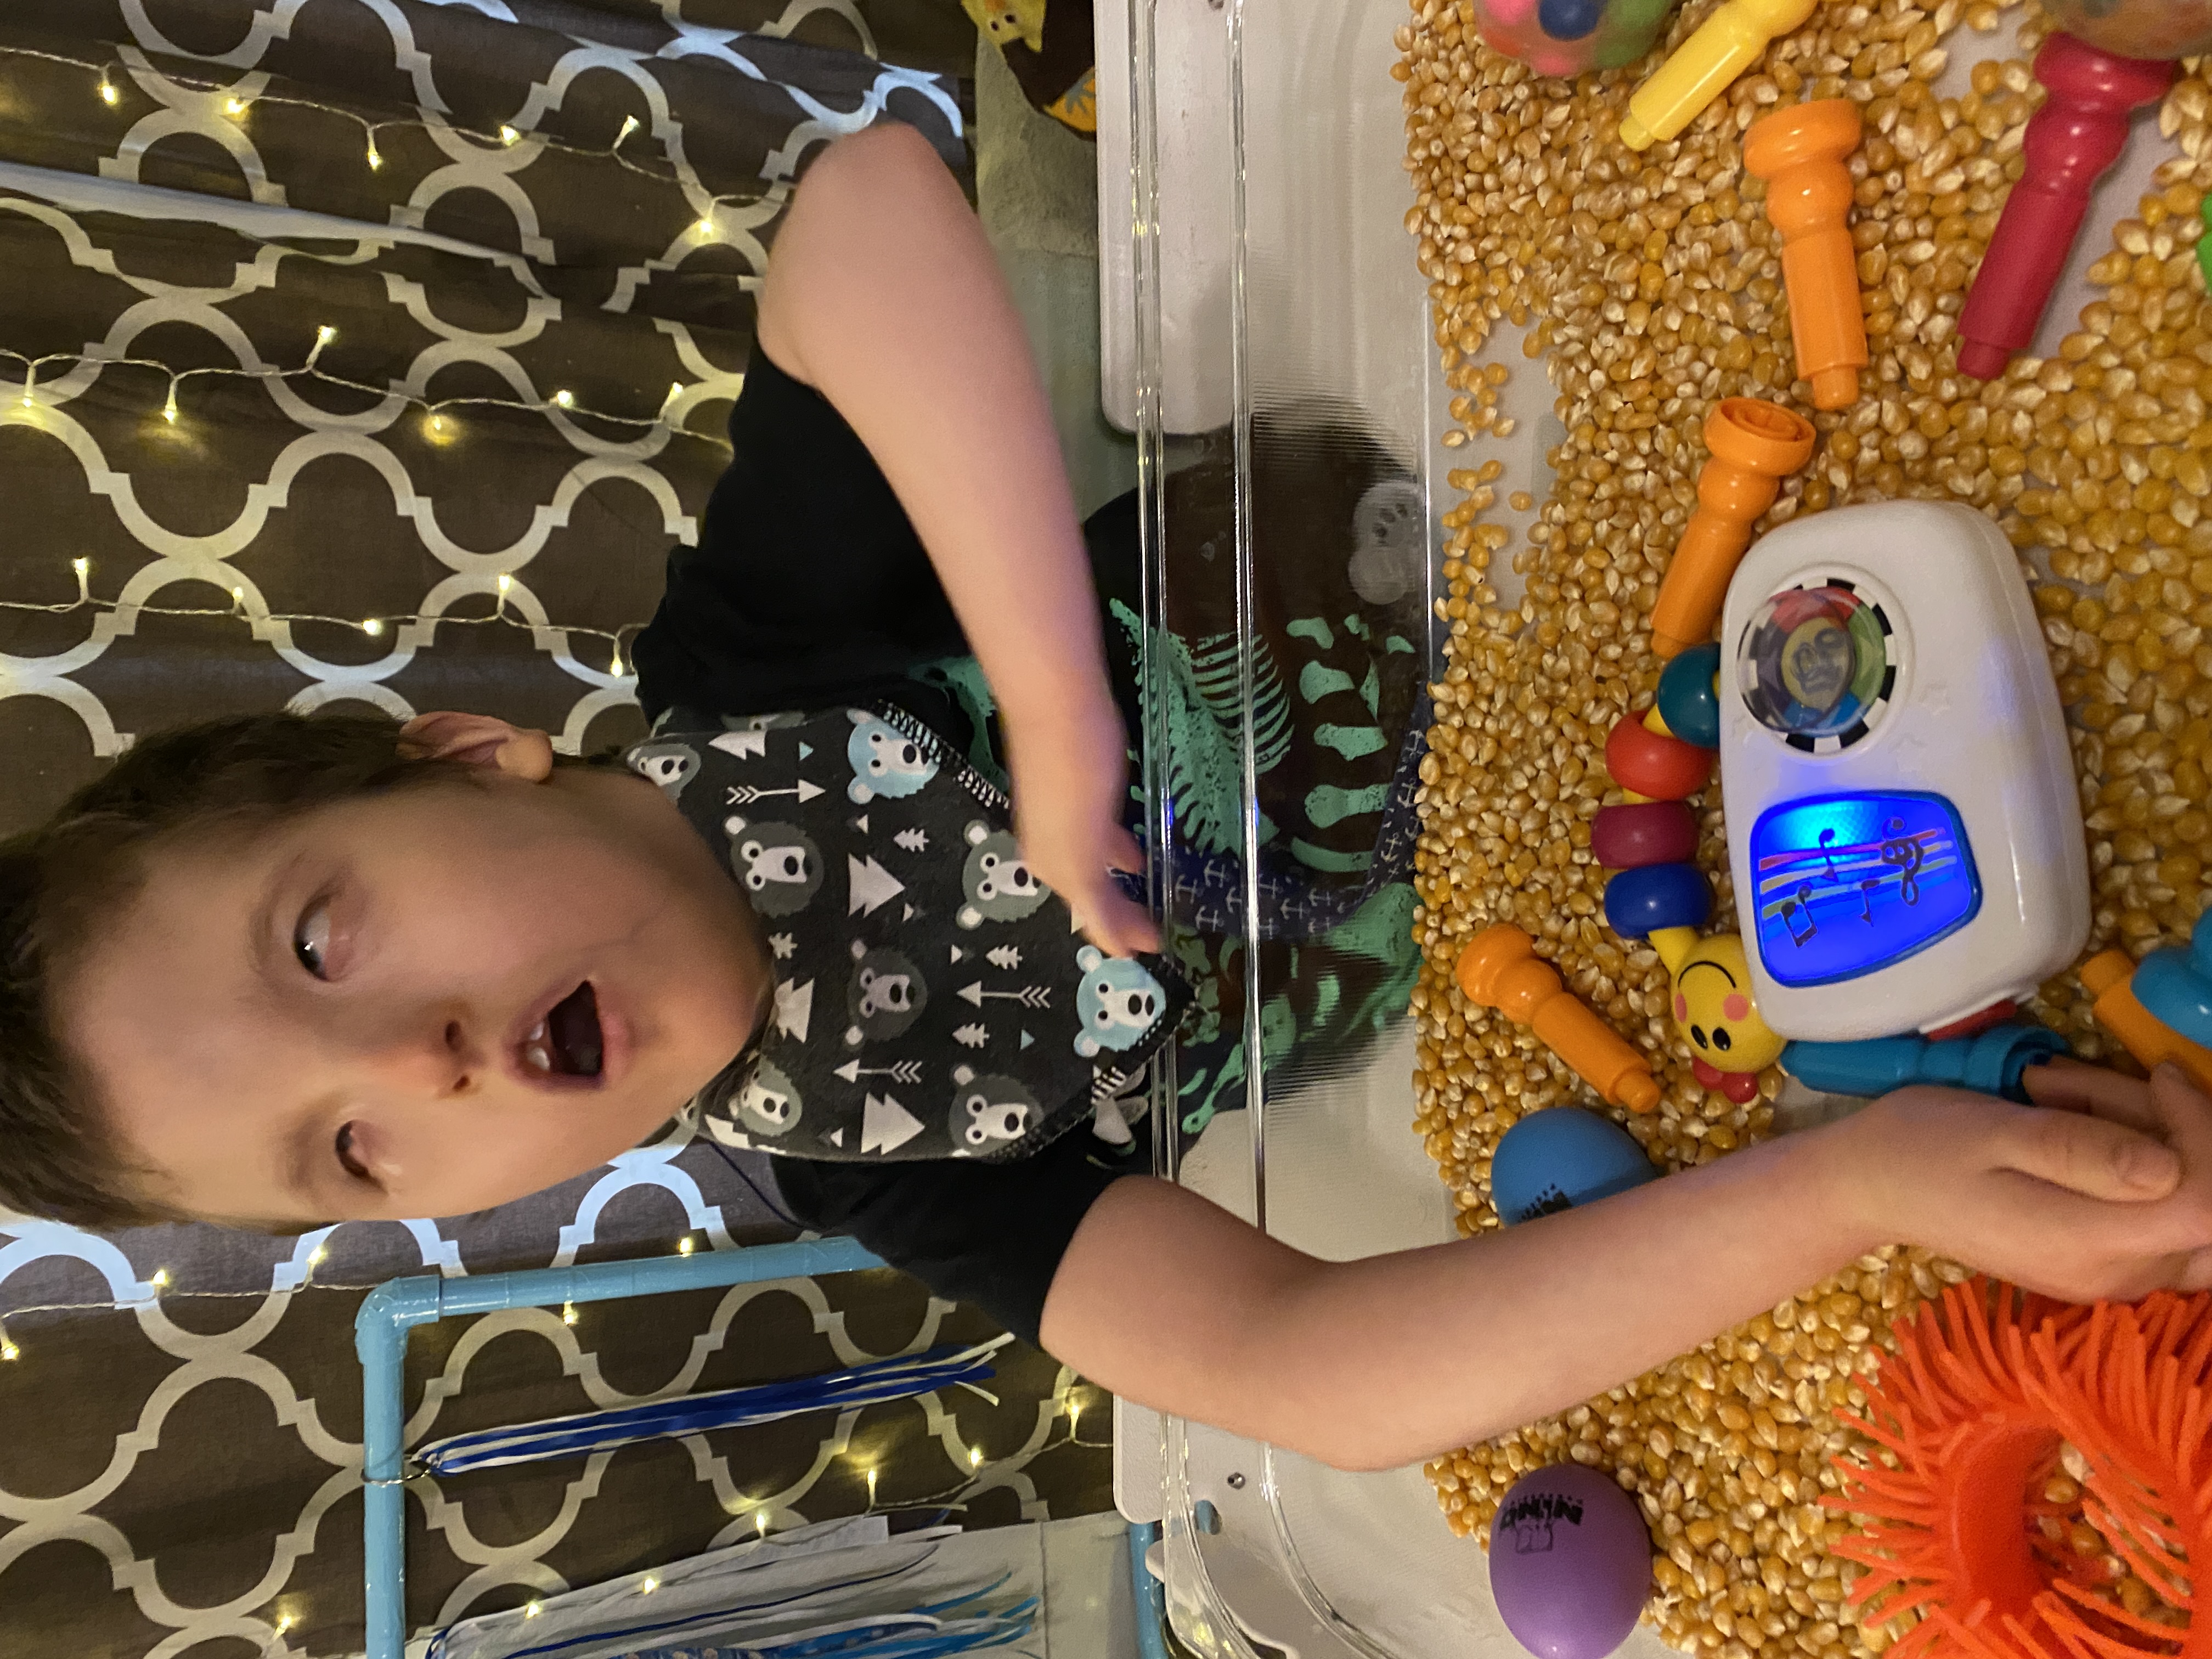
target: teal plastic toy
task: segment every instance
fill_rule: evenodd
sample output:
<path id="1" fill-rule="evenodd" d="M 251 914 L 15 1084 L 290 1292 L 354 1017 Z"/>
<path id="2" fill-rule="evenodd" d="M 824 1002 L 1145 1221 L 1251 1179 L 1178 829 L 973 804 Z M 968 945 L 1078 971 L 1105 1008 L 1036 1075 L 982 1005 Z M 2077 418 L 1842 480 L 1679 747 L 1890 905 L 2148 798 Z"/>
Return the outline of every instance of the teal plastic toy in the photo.
<path id="1" fill-rule="evenodd" d="M 2189 950 L 2168 949 L 2152 953 L 2137 967 L 2132 981 L 2133 992 L 2146 1011 L 2166 1027 L 2200 1046 L 2212 1047 L 2212 911 L 2208 911 L 2195 925 Z"/>
<path id="2" fill-rule="evenodd" d="M 1844 1042 L 1791 1042 L 1784 1048 L 1780 1062 L 1784 1069 L 1813 1089 L 1832 1094 L 1872 1097 L 1914 1084 L 1956 1086 L 2027 1104 L 2021 1074 L 2030 1066 L 2045 1063 L 2065 1051 L 2065 1042 L 2055 1033 L 2040 1026 L 2004 1025 L 1971 1036 L 1938 1040 L 1911 1035 Z"/>

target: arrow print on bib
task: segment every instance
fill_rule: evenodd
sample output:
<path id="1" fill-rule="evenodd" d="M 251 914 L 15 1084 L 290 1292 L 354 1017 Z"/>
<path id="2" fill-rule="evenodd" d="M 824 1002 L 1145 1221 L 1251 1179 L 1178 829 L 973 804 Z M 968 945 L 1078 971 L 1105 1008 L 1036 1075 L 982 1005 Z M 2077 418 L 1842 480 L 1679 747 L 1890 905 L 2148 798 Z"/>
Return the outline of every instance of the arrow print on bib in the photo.
<path id="1" fill-rule="evenodd" d="M 957 990 L 958 996 L 980 1008 L 987 1000 L 1012 1000 L 1030 1008 L 1042 1010 L 1050 1007 L 1050 987 L 1032 986 L 1013 992 L 986 991 L 980 981 Z"/>
<path id="2" fill-rule="evenodd" d="M 856 1060 L 836 1068 L 834 1074 L 849 1083 L 856 1082 L 862 1076 L 889 1078 L 895 1084 L 918 1085 L 921 1081 L 922 1061 L 917 1060 L 903 1060 L 887 1067 L 877 1068 L 862 1067 Z"/>
<path id="3" fill-rule="evenodd" d="M 749 785 L 728 786 L 726 804 L 731 805 L 748 805 L 771 797 L 795 796 L 799 803 L 803 804 L 823 794 L 823 788 L 801 779 L 793 788 L 767 788 Z"/>

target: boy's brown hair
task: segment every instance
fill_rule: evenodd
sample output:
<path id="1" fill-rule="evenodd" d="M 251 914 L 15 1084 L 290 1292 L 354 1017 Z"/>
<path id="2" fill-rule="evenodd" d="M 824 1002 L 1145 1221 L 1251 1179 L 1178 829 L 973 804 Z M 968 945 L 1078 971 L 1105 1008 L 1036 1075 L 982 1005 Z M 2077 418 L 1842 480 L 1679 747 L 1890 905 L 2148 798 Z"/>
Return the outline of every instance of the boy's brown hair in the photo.
<path id="1" fill-rule="evenodd" d="M 381 714 L 234 715 L 151 737 L 134 746 L 102 777 L 76 792 L 46 825 L 0 842 L 0 1205 L 86 1227 L 112 1228 L 185 1218 L 143 1194 L 143 1177 L 108 1130 L 94 1087 L 68 1046 L 58 1024 L 58 994 L 104 926 L 131 903 L 159 848 L 216 836 L 250 836 L 325 805 L 470 774 L 462 763 L 402 758 L 398 722 Z"/>

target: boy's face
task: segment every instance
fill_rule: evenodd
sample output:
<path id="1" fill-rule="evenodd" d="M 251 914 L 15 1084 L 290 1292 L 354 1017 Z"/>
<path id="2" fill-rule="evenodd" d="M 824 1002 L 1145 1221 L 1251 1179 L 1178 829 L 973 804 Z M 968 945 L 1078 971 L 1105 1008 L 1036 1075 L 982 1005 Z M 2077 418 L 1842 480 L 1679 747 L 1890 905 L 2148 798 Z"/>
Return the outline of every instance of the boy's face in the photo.
<path id="1" fill-rule="evenodd" d="M 769 976 L 754 924 L 736 885 L 658 788 L 628 774 L 562 769 L 538 781 L 488 766 L 483 775 L 330 806 L 234 844 L 211 838 L 155 852 L 142 892 L 61 988 L 63 1032 L 90 1071 L 109 1121 L 156 1200 L 199 1217 L 262 1224 L 453 1215 L 511 1200 L 601 1164 L 661 1125 L 745 1045 Z"/>

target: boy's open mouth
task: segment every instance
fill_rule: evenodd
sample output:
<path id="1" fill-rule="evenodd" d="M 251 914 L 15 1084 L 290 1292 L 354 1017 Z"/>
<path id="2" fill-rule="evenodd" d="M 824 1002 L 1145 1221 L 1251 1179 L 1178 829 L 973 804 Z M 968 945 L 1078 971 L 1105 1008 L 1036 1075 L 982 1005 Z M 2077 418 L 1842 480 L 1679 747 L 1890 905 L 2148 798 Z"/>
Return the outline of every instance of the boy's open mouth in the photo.
<path id="1" fill-rule="evenodd" d="M 544 1075 L 598 1077 L 602 1066 L 603 1041 L 595 995 L 591 983 L 586 981 L 557 1004 L 524 1039 L 520 1050 L 525 1068 Z"/>

